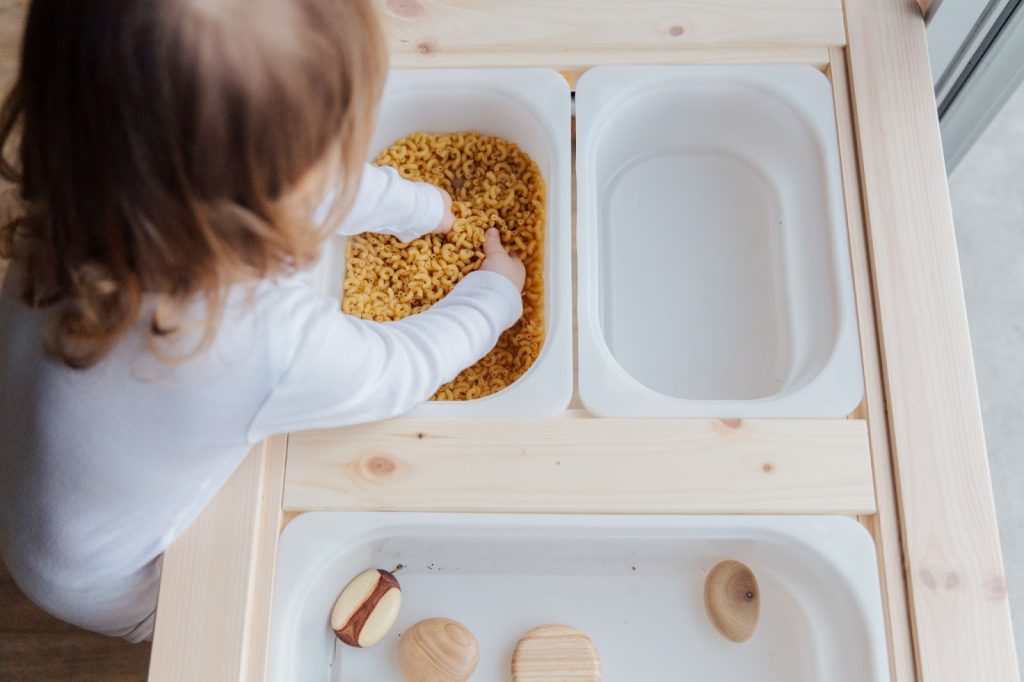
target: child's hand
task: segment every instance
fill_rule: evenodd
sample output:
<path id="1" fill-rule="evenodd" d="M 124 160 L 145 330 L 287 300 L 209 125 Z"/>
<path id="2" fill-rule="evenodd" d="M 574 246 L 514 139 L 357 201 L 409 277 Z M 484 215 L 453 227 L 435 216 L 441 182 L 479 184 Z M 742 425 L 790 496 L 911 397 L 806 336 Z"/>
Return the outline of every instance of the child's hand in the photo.
<path id="1" fill-rule="evenodd" d="M 519 257 L 508 254 L 501 243 L 498 229 L 491 228 L 486 231 L 484 246 L 485 259 L 480 270 L 495 272 L 508 278 L 517 288 L 521 293 L 524 287 L 526 273 L 524 266 Z"/>
<path id="2" fill-rule="evenodd" d="M 452 210 L 452 200 L 448 192 L 441 188 L 437 188 L 441 194 L 444 208 L 441 220 L 437 227 L 430 234 L 446 234 L 452 229 L 454 222 L 454 216 Z"/>

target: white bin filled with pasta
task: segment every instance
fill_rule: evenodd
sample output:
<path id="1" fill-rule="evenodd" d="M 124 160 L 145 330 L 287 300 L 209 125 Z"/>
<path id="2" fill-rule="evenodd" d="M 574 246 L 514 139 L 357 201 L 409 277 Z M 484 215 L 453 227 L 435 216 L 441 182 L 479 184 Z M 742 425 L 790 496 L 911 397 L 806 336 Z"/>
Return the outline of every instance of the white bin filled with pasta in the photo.
<path id="1" fill-rule="evenodd" d="M 332 237 L 314 273 L 315 286 L 337 298 L 345 313 L 380 321 L 394 320 L 428 309 L 481 263 L 484 230 L 497 226 L 505 246 L 521 253 L 527 269 L 523 317 L 501 337 L 495 350 L 440 388 L 433 398 L 408 414 L 417 417 L 534 417 L 556 415 L 568 405 L 572 394 L 571 203 L 571 107 L 568 83 L 556 72 L 543 69 L 504 69 L 500 70 L 395 70 L 389 75 L 370 152 L 370 162 L 395 167 L 403 177 L 438 184 L 451 194 L 457 223 L 449 235 L 429 235 L 404 245 L 391 237 L 369 233 L 350 238 Z"/>

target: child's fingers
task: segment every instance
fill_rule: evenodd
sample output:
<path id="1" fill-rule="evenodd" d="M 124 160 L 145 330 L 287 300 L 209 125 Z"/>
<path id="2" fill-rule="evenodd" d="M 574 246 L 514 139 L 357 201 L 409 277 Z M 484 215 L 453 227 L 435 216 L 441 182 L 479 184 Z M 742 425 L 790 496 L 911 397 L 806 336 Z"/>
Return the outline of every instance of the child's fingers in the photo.
<path id="1" fill-rule="evenodd" d="M 485 232 L 484 251 L 486 257 L 501 255 L 506 253 L 500 239 L 499 231 L 495 228 L 490 228 Z"/>

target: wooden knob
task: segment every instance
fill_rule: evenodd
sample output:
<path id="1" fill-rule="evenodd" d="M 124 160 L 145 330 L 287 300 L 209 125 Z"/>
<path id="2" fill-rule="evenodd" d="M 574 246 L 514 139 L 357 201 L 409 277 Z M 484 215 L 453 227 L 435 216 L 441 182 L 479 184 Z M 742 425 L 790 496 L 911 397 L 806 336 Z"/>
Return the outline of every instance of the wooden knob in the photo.
<path id="1" fill-rule="evenodd" d="M 734 642 L 740 643 L 749 639 L 753 634 L 758 624 L 760 608 L 760 596 L 757 582 L 753 572 L 745 565 L 735 560 L 727 560 L 716 565 L 708 574 L 705 585 L 705 605 L 709 618 L 722 636 Z"/>
<path id="2" fill-rule="evenodd" d="M 563 625 L 546 625 L 529 630 L 517 643 L 512 660 L 512 682 L 601 682 L 601 663 L 596 649 L 589 637 L 574 628 Z"/>
<path id="3" fill-rule="evenodd" d="M 456 621 L 440 618 L 433 618 L 417 622 L 402 635 L 399 647 L 399 665 L 407 682 L 466 682 L 476 669 L 479 659 L 479 647 L 476 639 L 466 627 Z"/>
<path id="4" fill-rule="evenodd" d="M 379 569 L 369 569 L 350 581 L 337 598 L 331 614 L 331 627 L 342 642 L 355 647 L 367 647 L 378 643 L 392 627 L 397 617 L 401 603 L 401 591 L 398 581 L 390 572 Z"/>

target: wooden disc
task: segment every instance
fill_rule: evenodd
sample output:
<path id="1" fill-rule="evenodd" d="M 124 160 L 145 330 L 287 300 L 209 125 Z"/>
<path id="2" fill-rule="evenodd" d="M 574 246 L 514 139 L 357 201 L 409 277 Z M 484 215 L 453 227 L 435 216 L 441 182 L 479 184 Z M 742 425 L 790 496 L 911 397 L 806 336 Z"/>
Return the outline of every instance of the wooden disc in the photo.
<path id="1" fill-rule="evenodd" d="M 722 636 L 736 643 L 744 642 L 752 636 L 758 624 L 760 608 L 760 597 L 758 585 L 754 573 L 745 565 L 733 559 L 717 564 L 708 574 L 705 585 L 705 605 L 709 618 Z"/>
<path id="2" fill-rule="evenodd" d="M 601 663 L 596 649 L 589 637 L 574 628 L 563 625 L 546 625 L 529 630 L 517 643 L 512 660 L 512 682 L 601 682 Z"/>
<path id="3" fill-rule="evenodd" d="M 399 643 L 399 666 L 407 682 L 465 682 L 470 679 L 479 662 L 479 649 L 477 641 L 471 632 L 459 622 L 443 618 L 432 618 L 418 622 L 405 631 Z"/>

